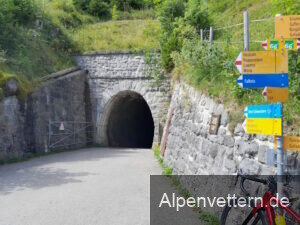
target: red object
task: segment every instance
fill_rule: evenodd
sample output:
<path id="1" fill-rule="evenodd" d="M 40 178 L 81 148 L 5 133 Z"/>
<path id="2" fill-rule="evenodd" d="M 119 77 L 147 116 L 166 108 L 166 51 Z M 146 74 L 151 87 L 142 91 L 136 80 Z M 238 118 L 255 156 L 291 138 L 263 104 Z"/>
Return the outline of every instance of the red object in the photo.
<path id="1" fill-rule="evenodd" d="M 242 65 L 242 62 L 240 61 L 235 61 L 235 65 Z"/>
<path id="2" fill-rule="evenodd" d="M 170 115 L 168 119 L 166 130 L 165 134 L 163 138 L 163 141 L 160 152 L 163 157 L 165 150 L 167 142 L 167 141 L 169 134 L 169 129 L 171 125 L 171 121 L 174 113 L 174 109 L 171 109 Z"/>
<path id="3" fill-rule="evenodd" d="M 291 209 L 282 204 L 274 195 L 269 192 L 266 192 L 263 197 L 262 202 L 263 203 L 258 203 L 253 209 L 252 211 L 247 218 L 243 223 L 243 225 L 247 225 L 248 223 L 255 215 L 261 208 L 264 208 L 267 215 L 268 221 L 269 224 L 271 225 L 275 224 L 275 215 L 274 210 L 271 204 L 271 201 L 276 201 L 274 202 L 280 206 L 280 208 L 281 208 L 291 215 L 299 224 L 300 222 L 300 216 L 295 212 Z"/>

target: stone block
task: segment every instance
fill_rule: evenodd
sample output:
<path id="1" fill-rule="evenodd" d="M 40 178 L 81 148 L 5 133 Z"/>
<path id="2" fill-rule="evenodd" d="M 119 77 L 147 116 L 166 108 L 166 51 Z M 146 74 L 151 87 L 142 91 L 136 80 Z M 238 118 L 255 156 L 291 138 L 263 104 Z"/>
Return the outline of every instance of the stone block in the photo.
<path id="1" fill-rule="evenodd" d="M 243 136 L 245 133 L 244 129 L 241 123 L 238 123 L 234 130 L 234 135 L 239 136 Z"/>
<path id="2" fill-rule="evenodd" d="M 235 173 L 237 170 L 237 165 L 236 161 L 231 159 L 225 158 L 224 162 L 224 166 L 226 169 L 227 171 L 228 169 L 228 173 L 231 174 Z"/>
<path id="3" fill-rule="evenodd" d="M 249 175 L 259 175 L 261 171 L 261 167 L 257 161 L 253 159 L 246 158 L 242 160 L 239 166 L 240 169 L 242 169 L 243 173 Z"/>
<path id="4" fill-rule="evenodd" d="M 265 164 L 266 162 L 266 153 L 269 148 L 269 147 L 265 145 L 261 145 L 259 146 L 258 155 L 258 161 L 261 163 Z"/>
<path id="5" fill-rule="evenodd" d="M 216 144 L 210 144 L 208 148 L 208 155 L 214 159 L 217 155 L 218 153 L 218 145 Z"/>
<path id="6" fill-rule="evenodd" d="M 239 140 L 237 140 L 236 143 L 237 145 L 234 146 L 238 146 L 237 151 L 239 155 L 248 157 L 253 158 L 258 154 L 259 144 L 254 141 L 248 142 L 241 139 Z"/>
<path id="7" fill-rule="evenodd" d="M 232 136 L 228 135 L 224 136 L 224 145 L 232 148 L 234 147 L 235 140 Z"/>

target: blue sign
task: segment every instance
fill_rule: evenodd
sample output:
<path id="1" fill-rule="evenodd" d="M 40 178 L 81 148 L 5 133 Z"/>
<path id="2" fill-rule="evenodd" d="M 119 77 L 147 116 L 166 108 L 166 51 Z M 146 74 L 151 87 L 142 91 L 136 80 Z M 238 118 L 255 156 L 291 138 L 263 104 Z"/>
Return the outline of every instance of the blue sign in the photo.
<path id="1" fill-rule="evenodd" d="M 237 80 L 238 85 L 239 85 L 243 88 L 263 88 L 267 86 L 270 87 L 280 87 L 284 88 L 285 87 L 289 87 L 289 85 L 288 74 L 252 74 L 250 75 L 241 75 Z"/>
<path id="2" fill-rule="evenodd" d="M 245 110 L 244 111 L 244 115 L 248 118 L 281 118 L 282 114 L 282 108 L 280 103 L 275 104 L 257 105 L 253 105 L 247 106 Z"/>

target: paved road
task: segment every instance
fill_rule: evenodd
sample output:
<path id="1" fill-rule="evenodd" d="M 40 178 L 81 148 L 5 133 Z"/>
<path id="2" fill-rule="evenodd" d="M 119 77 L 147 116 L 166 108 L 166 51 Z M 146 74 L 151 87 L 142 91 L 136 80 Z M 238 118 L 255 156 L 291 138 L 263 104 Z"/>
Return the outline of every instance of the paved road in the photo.
<path id="1" fill-rule="evenodd" d="M 153 155 L 152 150 L 94 148 L 71 152 L 67 152 L 34 159 L 20 163 L 0 166 L 0 225 L 116 225 L 146 225 L 150 223 L 150 208 L 149 204 L 150 194 L 150 174 L 161 174 L 161 170 Z"/>

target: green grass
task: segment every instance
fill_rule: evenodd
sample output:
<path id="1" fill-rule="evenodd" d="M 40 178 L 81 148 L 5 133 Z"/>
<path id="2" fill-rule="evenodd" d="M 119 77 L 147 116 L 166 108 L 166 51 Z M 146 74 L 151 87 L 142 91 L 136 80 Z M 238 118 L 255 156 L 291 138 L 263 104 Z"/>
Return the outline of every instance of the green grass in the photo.
<path id="1" fill-rule="evenodd" d="M 227 56 L 229 61 L 234 62 L 239 53 L 243 50 L 243 25 L 227 29 L 218 29 L 227 26 L 235 24 L 243 23 L 243 13 L 246 9 L 249 14 L 249 20 L 266 19 L 266 21 L 260 22 L 250 22 L 250 50 L 255 51 L 265 51 L 261 46 L 261 41 L 274 37 L 274 29 L 275 25 L 274 21 L 275 15 L 279 11 L 275 11 L 274 7 L 269 0 L 265 1 L 253 0 L 238 1 L 232 0 L 218 1 L 209 0 L 207 4 L 209 15 L 213 23 L 213 27 L 218 30 L 214 31 L 214 41 L 213 45 L 223 50 Z M 203 79 L 199 80 L 199 77 L 204 77 L 201 74 L 201 68 L 190 68 L 189 62 L 176 67 L 173 72 L 176 76 L 180 76 L 192 85 L 214 98 L 219 102 L 224 103 L 229 110 L 230 119 L 230 130 L 233 130 L 235 125 L 244 120 L 243 111 L 246 105 L 257 104 L 265 104 L 264 98 L 261 94 L 262 90 L 243 90 L 236 84 L 236 80 L 240 73 L 235 69 L 231 70 L 229 73 L 225 72 L 221 74 L 214 74 L 214 79 Z M 289 73 L 290 78 L 294 83 L 290 88 L 290 95 L 289 102 L 285 104 L 284 110 L 285 126 L 285 134 L 300 136 L 300 87 L 298 82 L 299 70 L 294 64 L 295 60 L 290 60 Z M 298 54 L 298 63 L 300 60 L 300 54 Z M 204 34 L 208 35 L 207 30 Z"/>
<path id="2" fill-rule="evenodd" d="M 93 24 L 84 26 L 80 28 L 70 32 L 70 34 L 74 41 L 78 46 L 81 52 L 86 52 L 98 50 L 107 50 L 111 51 L 118 50 L 141 50 L 154 49 L 159 47 L 158 39 L 159 29 L 159 22 L 155 20 L 127 20 L 125 21 L 111 21 L 100 23 Z"/>
<path id="3" fill-rule="evenodd" d="M 98 18 L 79 11 L 74 7 L 71 0 L 45 0 L 45 8 L 42 4 L 42 1 L 36 0 L 37 8 L 37 18 L 43 22 L 43 29 L 36 28 L 33 21 L 25 25 L 8 24 L 4 33 L 10 34 L 3 38 L 4 43 L 0 48 L 0 71 L 16 76 L 19 80 L 22 91 L 24 97 L 39 85 L 36 80 L 48 74 L 62 70 L 73 66 L 76 64 L 70 55 L 92 51 L 105 50 L 111 51 L 126 50 L 143 50 L 157 48 L 159 47 L 157 37 L 160 28 L 157 20 L 153 20 L 155 17 L 155 10 L 147 9 L 139 11 L 133 10 L 129 13 L 119 12 L 119 19 L 129 19 L 125 21 L 102 21 Z M 1 89 L 0 100 L 5 94 L 5 90 Z M 1 52 L 1 47 L 6 50 Z"/>
<path id="4" fill-rule="evenodd" d="M 169 176 L 171 176 L 173 171 L 174 170 L 170 167 L 167 167 L 164 163 L 162 158 L 160 154 L 160 145 L 157 145 L 154 149 L 154 153 L 155 157 L 157 160 L 162 169 L 162 175 Z"/>

